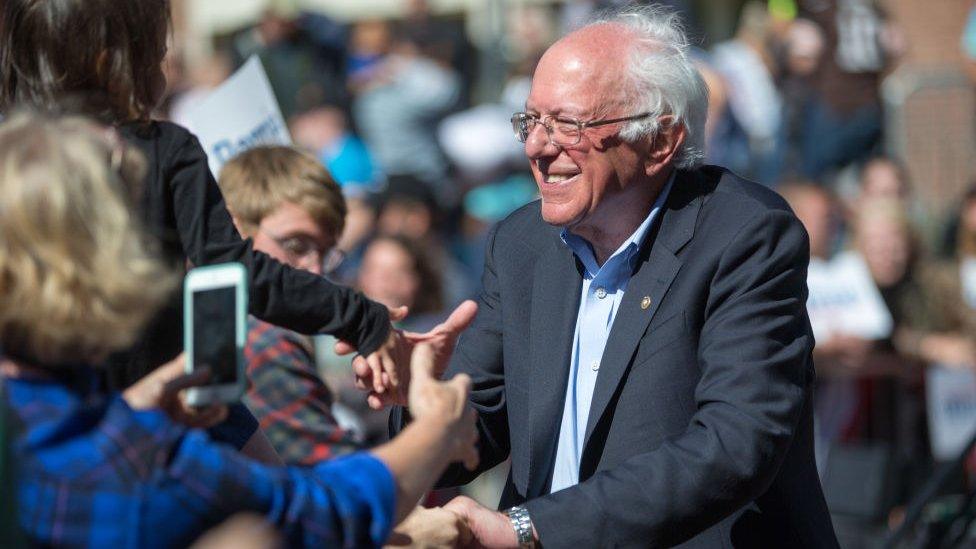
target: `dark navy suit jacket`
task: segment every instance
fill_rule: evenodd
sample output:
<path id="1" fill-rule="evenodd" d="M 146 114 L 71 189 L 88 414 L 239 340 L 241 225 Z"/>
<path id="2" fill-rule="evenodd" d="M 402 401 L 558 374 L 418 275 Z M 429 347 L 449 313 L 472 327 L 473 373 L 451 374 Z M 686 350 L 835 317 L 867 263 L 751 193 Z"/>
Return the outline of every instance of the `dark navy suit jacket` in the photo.
<path id="1" fill-rule="evenodd" d="M 660 219 L 648 237 L 613 324 L 593 394 L 578 485 L 548 494 L 565 395 L 582 278 L 574 255 L 559 239 L 559 229 L 543 223 L 538 202 L 527 205 L 499 224 L 489 240 L 479 312 L 472 326 L 462 335 L 446 376 L 465 371 L 473 378 L 472 404 L 479 413 L 481 465 L 474 473 L 454 465 L 444 476 L 441 485 L 460 484 L 511 456 L 512 468 L 499 508 L 524 502 L 545 547 L 668 546 L 684 543 L 702 547 L 833 547 L 837 545 L 814 463 L 811 405 L 813 339 L 805 307 L 808 242 L 804 229 L 779 195 L 720 168 L 708 167 L 679 172 Z M 395 409 L 390 420 L 395 429 L 402 425 L 403 410 Z"/>

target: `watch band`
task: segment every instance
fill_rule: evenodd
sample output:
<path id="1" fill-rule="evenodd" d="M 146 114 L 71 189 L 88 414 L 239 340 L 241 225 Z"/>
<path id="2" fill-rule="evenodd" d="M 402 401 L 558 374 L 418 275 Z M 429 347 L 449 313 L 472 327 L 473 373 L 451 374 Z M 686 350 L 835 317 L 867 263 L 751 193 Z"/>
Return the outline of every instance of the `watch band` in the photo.
<path id="1" fill-rule="evenodd" d="M 527 509 L 521 505 L 512 507 L 505 511 L 514 529 L 520 549 L 534 549 L 536 546 L 533 536 L 533 527 Z"/>

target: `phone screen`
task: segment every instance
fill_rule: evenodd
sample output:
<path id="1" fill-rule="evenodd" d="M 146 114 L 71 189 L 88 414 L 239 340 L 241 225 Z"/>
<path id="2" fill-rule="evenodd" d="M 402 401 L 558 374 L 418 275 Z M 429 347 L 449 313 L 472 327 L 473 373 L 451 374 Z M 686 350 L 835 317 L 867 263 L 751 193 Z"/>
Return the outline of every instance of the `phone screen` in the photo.
<path id="1" fill-rule="evenodd" d="M 224 287 L 193 292 L 193 363 L 195 368 L 210 366 L 211 378 L 208 384 L 232 384 L 237 382 L 237 361 L 235 317 L 236 309 L 236 287 Z"/>

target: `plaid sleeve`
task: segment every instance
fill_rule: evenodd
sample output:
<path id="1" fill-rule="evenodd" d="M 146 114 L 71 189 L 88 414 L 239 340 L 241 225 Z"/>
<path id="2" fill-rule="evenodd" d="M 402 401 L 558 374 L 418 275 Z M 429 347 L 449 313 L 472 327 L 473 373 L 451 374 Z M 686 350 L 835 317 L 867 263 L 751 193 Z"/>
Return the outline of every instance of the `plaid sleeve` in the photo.
<path id="1" fill-rule="evenodd" d="M 388 538 L 393 525 L 395 502 L 395 485 L 393 476 L 384 464 L 370 454 L 358 453 L 322 463 L 314 467 L 275 467 L 249 460 L 227 446 L 213 443 L 200 431 L 187 434 L 178 448 L 162 482 L 172 501 L 179 501 L 181 510 L 201 516 L 213 516 L 215 510 L 224 517 L 243 511 L 261 512 L 283 535 L 287 547 L 379 547 Z"/>
<path id="2" fill-rule="evenodd" d="M 245 354 L 249 385 L 244 401 L 257 418 L 261 427 L 278 453 L 286 463 L 312 465 L 335 456 L 343 450 L 356 447 L 352 435 L 339 427 L 331 411 L 332 397 L 329 389 L 317 374 L 311 352 L 297 334 L 251 318 Z"/>

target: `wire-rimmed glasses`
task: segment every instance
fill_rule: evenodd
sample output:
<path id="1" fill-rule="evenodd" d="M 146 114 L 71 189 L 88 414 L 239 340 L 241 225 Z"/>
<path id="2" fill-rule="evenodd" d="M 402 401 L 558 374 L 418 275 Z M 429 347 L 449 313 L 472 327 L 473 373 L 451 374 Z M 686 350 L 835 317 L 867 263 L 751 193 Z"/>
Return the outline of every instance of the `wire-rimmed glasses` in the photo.
<path id="1" fill-rule="evenodd" d="M 643 113 L 626 117 L 610 119 L 582 121 L 567 117 L 541 116 L 525 112 L 517 112 L 510 118 L 516 138 L 524 144 L 538 123 L 545 128 L 549 141 L 556 145 L 564 147 L 574 146 L 580 142 L 582 132 L 586 129 L 616 123 L 635 120 L 653 115 L 650 113 Z"/>

